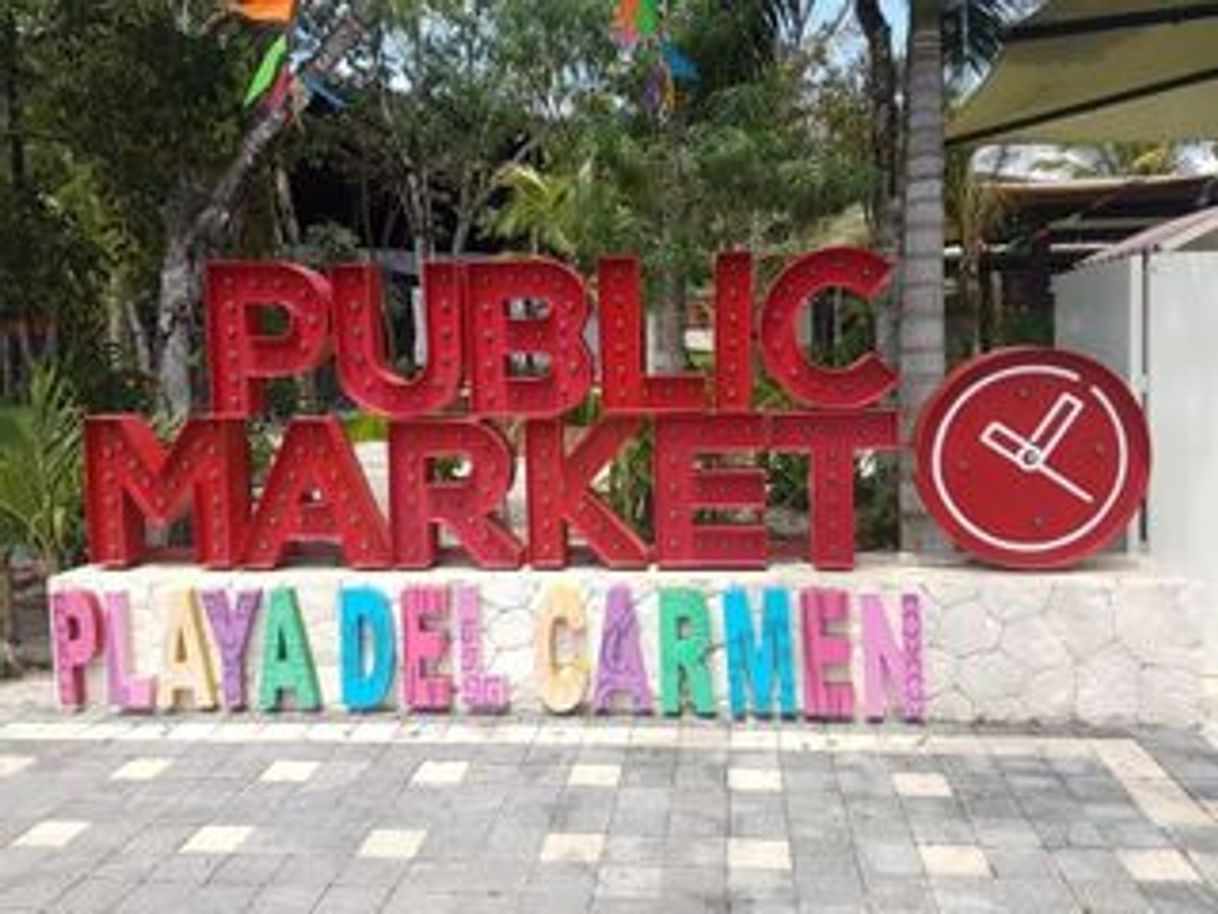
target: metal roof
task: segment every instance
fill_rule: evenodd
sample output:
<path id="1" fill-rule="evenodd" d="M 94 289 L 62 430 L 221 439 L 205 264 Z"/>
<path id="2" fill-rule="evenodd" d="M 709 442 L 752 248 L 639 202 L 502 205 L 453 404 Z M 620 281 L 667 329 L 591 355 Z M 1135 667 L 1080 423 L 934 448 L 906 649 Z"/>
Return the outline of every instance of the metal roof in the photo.
<path id="1" fill-rule="evenodd" d="M 1200 245 L 1208 249 L 1218 248 L 1218 206 L 1212 206 L 1159 224 L 1111 245 L 1083 260 L 1082 264 L 1093 264 L 1113 261 L 1141 254 L 1186 249 L 1211 235 L 1215 236 L 1210 244 Z"/>
<path id="2" fill-rule="evenodd" d="M 1214 103 L 1218 80 L 1214 49 L 1218 44 L 1218 3 L 1211 0 L 1049 0 L 1032 15 L 1011 30 L 996 66 L 950 122 L 948 133 L 949 143 L 1008 142 L 1089 143 L 1113 141 L 1153 141 L 1209 139 L 1218 136 L 1218 107 Z"/>

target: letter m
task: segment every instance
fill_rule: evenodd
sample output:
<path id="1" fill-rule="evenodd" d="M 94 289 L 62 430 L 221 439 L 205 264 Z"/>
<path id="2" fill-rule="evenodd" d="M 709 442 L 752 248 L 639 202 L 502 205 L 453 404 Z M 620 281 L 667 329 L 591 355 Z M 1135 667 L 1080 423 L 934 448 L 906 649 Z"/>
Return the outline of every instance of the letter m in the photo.
<path id="1" fill-rule="evenodd" d="M 761 716 L 771 716 L 776 680 L 778 689 L 780 714 L 789 717 L 796 715 L 790 634 L 790 618 L 789 595 L 784 588 L 766 588 L 763 598 L 761 645 L 757 643 L 752 624 L 749 599 L 744 588 L 732 587 L 723 594 L 731 712 L 738 718 L 746 713 L 746 683 L 752 695 L 755 713 Z"/>
<path id="2" fill-rule="evenodd" d="M 240 561 L 249 506 L 249 457 L 244 420 L 231 417 L 194 418 L 185 424 L 173 445 L 166 448 L 140 416 L 96 416 L 85 421 L 85 451 L 86 517 L 90 558 L 100 564 L 117 568 L 139 562 L 146 549 L 146 525 L 167 526 L 191 509 L 195 560 L 210 567 L 229 567 Z"/>

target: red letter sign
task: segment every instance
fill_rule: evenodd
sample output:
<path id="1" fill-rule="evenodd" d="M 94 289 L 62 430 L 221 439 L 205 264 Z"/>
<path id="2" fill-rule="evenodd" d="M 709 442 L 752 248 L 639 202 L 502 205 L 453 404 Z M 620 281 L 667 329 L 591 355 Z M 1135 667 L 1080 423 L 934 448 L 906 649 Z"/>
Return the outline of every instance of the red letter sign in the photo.
<path id="1" fill-rule="evenodd" d="M 343 390 L 354 401 L 374 413 L 400 419 L 417 417 L 443 408 L 457 396 L 461 380 L 462 364 L 460 268 L 454 263 L 428 263 L 424 273 L 424 293 L 427 310 L 427 365 L 419 375 L 407 382 L 387 366 L 382 316 L 383 298 L 379 271 L 369 263 L 337 267 L 331 274 L 334 299 L 333 319 L 337 344 L 337 370 Z"/>
<path id="2" fill-rule="evenodd" d="M 518 568 L 524 550 L 520 543 L 496 516 L 511 485 L 514 461 L 509 444 L 498 429 L 470 420 L 432 420 L 393 424 L 390 428 L 389 445 L 391 508 L 396 564 L 408 568 L 425 568 L 434 563 L 438 549 L 438 524 L 446 524 L 480 567 Z M 448 481 L 433 479 L 433 465 L 439 458 L 466 457 L 470 471 L 465 478 Z"/>
<path id="3" fill-rule="evenodd" d="M 609 418 L 588 430 L 573 453 L 564 459 L 563 426 L 560 420 L 537 420 L 528 422 L 526 443 L 529 538 L 529 560 L 535 567 L 564 567 L 567 563 L 566 523 L 570 522 L 583 533 L 589 546 L 608 567 L 623 568 L 646 567 L 649 551 L 638 537 L 591 489 L 592 480 L 640 430 L 642 421 L 629 418 Z"/>
<path id="4" fill-rule="evenodd" d="M 247 416 L 261 408 L 260 381 L 265 378 L 294 376 L 311 369 L 325 356 L 329 329 L 330 285 L 322 276 L 292 263 L 213 262 L 208 265 L 206 282 L 207 340 L 211 361 L 212 409 Z M 287 317 L 287 331 L 272 337 L 258 332 L 259 308 L 279 306 Z"/>
<path id="5" fill-rule="evenodd" d="M 716 265 L 714 324 L 715 346 L 714 362 L 715 408 L 721 411 L 749 411 L 752 406 L 753 378 L 752 348 L 754 339 L 753 324 L 753 280 L 752 257 L 746 252 L 732 252 L 719 255 Z"/>
<path id="6" fill-rule="evenodd" d="M 592 360 L 583 337 L 589 310 L 581 276 L 556 261 L 541 260 L 473 263 L 468 268 L 472 320 L 467 330 L 470 341 L 472 410 L 486 417 L 555 417 L 580 403 L 592 385 Z M 541 377 L 512 377 L 509 370 L 510 355 L 540 353 L 548 359 L 548 373 Z M 529 319 L 510 318 L 508 310 L 513 301 L 543 301 L 548 308 L 544 317 Z"/>
<path id="7" fill-rule="evenodd" d="M 86 516 L 91 560 L 105 566 L 126 566 L 139 562 L 145 550 L 145 520 L 166 526 L 184 513 L 188 503 L 192 506 L 196 561 L 209 567 L 230 567 L 240 560 L 248 511 L 249 461 L 244 420 L 227 416 L 189 420 L 168 452 L 142 418 L 131 416 L 100 416 L 85 420 Z"/>
<path id="8" fill-rule="evenodd" d="M 767 553 L 765 524 L 695 524 L 693 513 L 697 508 L 742 509 L 763 513 L 766 501 L 765 472 L 754 468 L 700 469 L 694 464 L 698 455 L 728 451 L 758 451 L 766 446 L 766 419 L 761 416 L 729 416 L 708 417 L 685 415 L 660 417 L 657 421 L 654 471 L 655 489 L 656 549 L 659 565 L 666 568 L 719 566 L 724 567 L 764 567 Z"/>
<path id="9" fill-rule="evenodd" d="M 700 375 L 688 374 L 645 377 L 643 372 L 644 356 L 643 350 L 641 272 L 638 258 L 603 258 L 599 265 L 598 291 L 600 310 L 600 333 L 603 377 L 602 392 L 606 413 L 654 413 L 677 411 L 695 411 L 706 407 L 706 380 Z"/>
<path id="10" fill-rule="evenodd" d="M 339 421 L 332 417 L 296 418 L 290 424 L 270 470 L 266 487 L 252 524 L 246 558 L 249 568 L 271 568 L 280 563 L 290 542 L 331 542 L 340 544 L 345 561 L 354 568 L 383 568 L 392 562 L 387 528 Z"/>
<path id="11" fill-rule="evenodd" d="M 895 387 L 898 375 L 875 354 L 868 354 L 845 369 L 827 369 L 811 364 L 801 351 L 795 333 L 795 323 L 805 303 L 826 289 L 840 287 L 865 299 L 871 299 L 885 287 L 891 274 L 891 265 L 874 253 L 857 248 L 826 248 L 800 258 L 786 268 L 774 283 L 764 305 L 761 342 L 763 360 L 767 373 L 792 396 L 808 405 L 829 408 L 858 408 L 874 403 Z"/>
<path id="12" fill-rule="evenodd" d="M 771 417 L 770 448 L 777 451 L 794 451 L 810 454 L 808 485 L 812 512 L 810 561 L 818 569 L 848 570 L 854 567 L 854 494 L 855 458 L 858 451 L 864 449 L 889 450 L 898 445 L 897 414 L 890 409 L 846 412 L 832 411 L 778 414 Z"/>

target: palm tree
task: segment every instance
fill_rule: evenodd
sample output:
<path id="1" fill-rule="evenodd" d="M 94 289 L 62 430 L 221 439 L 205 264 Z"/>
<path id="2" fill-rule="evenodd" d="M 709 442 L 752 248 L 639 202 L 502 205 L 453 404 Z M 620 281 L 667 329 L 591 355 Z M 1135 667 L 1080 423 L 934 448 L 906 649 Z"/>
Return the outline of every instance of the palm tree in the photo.
<path id="1" fill-rule="evenodd" d="M 943 0 L 909 0 L 909 36 L 905 76 L 906 124 L 904 168 L 897 171 L 898 139 L 894 134 L 896 101 L 887 94 L 895 93 L 888 25 L 876 0 L 855 0 L 855 12 L 869 43 L 871 103 L 883 105 L 882 121 L 872 124 L 874 158 L 889 201 L 896 195 L 903 204 L 873 215 L 889 221 L 877 237 L 899 239 L 897 331 L 878 329 L 877 335 L 890 358 L 895 348 L 902 375 L 899 398 L 902 440 L 909 443 L 919 413 L 942 380 L 945 368 L 945 329 L 943 283 L 944 210 L 943 195 L 945 156 L 943 144 L 944 86 L 944 35 L 952 39 L 947 56 L 958 66 L 978 67 L 997 52 L 999 28 L 1015 7 L 1011 0 L 960 0 L 948 11 Z M 902 451 L 899 496 L 902 548 L 919 552 L 938 552 L 947 548 L 941 533 L 929 518 L 913 484 L 914 461 L 907 448 Z"/>
<path id="2" fill-rule="evenodd" d="M 566 257 L 572 257 L 578 253 L 573 224 L 576 218 L 577 194 L 581 182 L 585 183 L 591 172 L 591 163 L 587 162 L 575 173 L 541 171 L 530 165 L 516 164 L 503 169 L 496 183 L 510 194 L 503 207 L 490 215 L 487 226 L 493 235 L 507 239 L 528 237 L 532 254 L 545 250 Z"/>
<path id="3" fill-rule="evenodd" d="M 912 0 L 911 7 L 907 86 L 908 121 L 904 187 L 899 328 L 901 379 L 899 401 L 902 440 L 910 441 L 919 414 L 942 380 L 945 370 L 945 324 L 944 301 L 943 110 L 944 106 L 940 20 L 941 3 L 934 0 Z M 902 454 L 899 494 L 902 548 L 918 552 L 937 552 L 943 550 L 944 539 L 922 504 L 913 484 L 914 462 L 906 449 Z"/>

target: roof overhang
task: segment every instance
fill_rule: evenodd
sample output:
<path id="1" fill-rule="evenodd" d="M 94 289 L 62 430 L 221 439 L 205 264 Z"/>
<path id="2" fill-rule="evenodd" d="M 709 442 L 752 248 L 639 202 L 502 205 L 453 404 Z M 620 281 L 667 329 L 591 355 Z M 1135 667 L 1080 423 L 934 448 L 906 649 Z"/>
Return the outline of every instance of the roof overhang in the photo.
<path id="1" fill-rule="evenodd" d="M 1017 142 L 1092 143 L 1115 141 L 1178 141 L 1218 137 L 1218 3 L 1195 0 L 1052 0 L 1008 33 L 998 64 L 949 125 L 947 140 L 953 144 Z"/>

